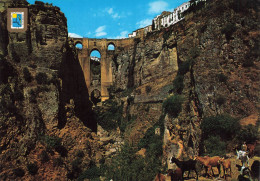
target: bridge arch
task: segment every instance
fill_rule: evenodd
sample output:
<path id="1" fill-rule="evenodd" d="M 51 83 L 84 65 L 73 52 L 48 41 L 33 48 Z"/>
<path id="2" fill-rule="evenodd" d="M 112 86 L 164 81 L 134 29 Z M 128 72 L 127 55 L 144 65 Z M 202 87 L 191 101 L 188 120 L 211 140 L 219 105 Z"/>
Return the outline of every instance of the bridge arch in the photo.
<path id="1" fill-rule="evenodd" d="M 81 50 L 82 48 L 83 50 L 83 45 L 81 41 L 76 41 L 74 45 L 76 48 Z"/>
<path id="2" fill-rule="evenodd" d="M 111 43 L 108 43 L 107 48 L 107 50 L 111 51 L 115 51 L 116 46 L 115 45 L 113 42 L 109 42 Z"/>
<path id="3" fill-rule="evenodd" d="M 93 53 L 98 52 L 99 53 L 99 57 L 101 60 L 102 55 L 101 51 L 97 48 L 93 48 L 93 50 L 92 48 L 90 52 L 89 50 L 89 57 L 91 57 L 91 54 L 93 56 L 92 52 Z M 94 56 L 95 56 L 95 55 L 94 54 Z"/>
<path id="4" fill-rule="evenodd" d="M 97 89 L 101 92 L 101 101 L 106 101 L 109 97 L 109 95 L 108 88 L 112 85 L 113 81 L 113 75 L 112 77 L 113 67 L 112 69 L 113 58 L 116 53 L 121 51 L 123 48 L 133 44 L 134 43 L 134 39 L 133 38 L 127 39 L 108 39 L 102 38 L 104 39 L 86 38 L 70 38 L 73 42 L 75 46 L 77 43 L 81 43 L 83 45 L 82 50 L 78 51 L 77 50 L 78 56 L 78 57 L 84 76 L 87 89 L 88 87 L 88 92 L 91 97 L 92 90 Z M 100 71 L 101 73 L 99 74 L 100 78 L 100 82 L 98 86 L 96 85 L 97 81 L 92 80 L 96 79 L 96 75 L 92 74 L 91 71 L 91 63 L 90 59 L 91 57 L 91 53 L 95 50 L 97 50 L 100 54 Z M 110 51 L 109 49 L 110 45 L 112 47 Z"/>

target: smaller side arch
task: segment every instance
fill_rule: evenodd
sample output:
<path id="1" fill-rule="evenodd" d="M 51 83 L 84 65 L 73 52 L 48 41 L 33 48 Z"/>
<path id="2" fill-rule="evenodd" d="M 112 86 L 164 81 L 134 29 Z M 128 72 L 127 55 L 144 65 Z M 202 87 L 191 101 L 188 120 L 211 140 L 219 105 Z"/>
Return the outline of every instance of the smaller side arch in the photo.
<path id="1" fill-rule="evenodd" d="M 82 50 L 83 49 L 83 45 L 81 41 L 76 41 L 74 44 L 74 46 L 78 49 Z"/>
<path id="2" fill-rule="evenodd" d="M 110 51 L 115 51 L 116 47 L 114 43 L 113 42 L 109 42 L 107 45 L 107 50 Z"/>

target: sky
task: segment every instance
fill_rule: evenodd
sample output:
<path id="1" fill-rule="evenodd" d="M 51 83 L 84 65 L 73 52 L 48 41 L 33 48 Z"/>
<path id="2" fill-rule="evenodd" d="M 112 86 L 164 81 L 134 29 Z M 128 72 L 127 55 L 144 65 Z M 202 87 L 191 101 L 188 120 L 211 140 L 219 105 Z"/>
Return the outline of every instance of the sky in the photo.
<path id="1" fill-rule="evenodd" d="M 69 36 L 73 37 L 98 38 L 118 39 L 123 38 L 127 38 L 129 34 L 138 29 L 152 24 L 152 19 L 164 11 L 173 11 L 176 7 L 189 0 L 133 0 L 129 1 L 123 0 L 42 0 L 40 1 L 51 3 L 55 6 L 58 6 L 65 15 L 67 19 L 67 21 Z M 34 4 L 35 0 L 27 0 L 30 4 Z"/>

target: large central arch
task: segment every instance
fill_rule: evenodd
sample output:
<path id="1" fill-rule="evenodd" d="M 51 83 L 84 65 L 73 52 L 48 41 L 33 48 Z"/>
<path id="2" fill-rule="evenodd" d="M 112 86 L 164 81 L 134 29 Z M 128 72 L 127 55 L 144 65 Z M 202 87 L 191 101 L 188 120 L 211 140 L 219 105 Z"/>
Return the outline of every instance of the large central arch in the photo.
<path id="1" fill-rule="evenodd" d="M 112 77 L 112 60 L 113 56 L 125 47 L 130 45 L 133 44 L 134 39 L 130 38 L 122 39 L 102 39 L 82 38 L 70 38 L 74 41 L 74 45 L 78 44 L 78 43 L 82 44 L 82 49 L 78 52 L 78 56 L 80 64 L 84 73 L 85 82 L 88 89 L 90 96 L 92 90 L 97 89 L 91 85 L 90 61 L 90 55 L 93 50 L 98 50 L 100 53 L 102 58 L 101 59 L 101 101 L 105 101 L 109 98 L 109 94 L 108 89 L 112 84 L 113 82 Z M 109 49 L 109 45 L 113 45 L 115 49 L 111 50 Z"/>

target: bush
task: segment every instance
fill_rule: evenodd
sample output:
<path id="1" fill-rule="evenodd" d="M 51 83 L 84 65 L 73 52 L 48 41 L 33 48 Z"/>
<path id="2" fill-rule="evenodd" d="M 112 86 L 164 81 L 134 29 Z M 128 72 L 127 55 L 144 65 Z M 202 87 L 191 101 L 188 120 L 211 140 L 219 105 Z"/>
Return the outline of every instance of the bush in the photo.
<path id="1" fill-rule="evenodd" d="M 177 75 L 174 80 L 173 83 L 173 89 L 174 93 L 182 94 L 180 93 L 183 91 L 184 85 L 183 81 L 184 77 L 181 75 Z"/>
<path id="2" fill-rule="evenodd" d="M 218 116 L 213 116 L 204 118 L 201 124 L 201 127 L 203 135 L 206 139 L 211 135 L 212 136 L 219 136 L 223 139 L 226 140 L 230 140 L 235 136 L 236 132 L 240 129 L 240 125 L 238 119 L 234 118 L 229 115 L 216 115 Z"/>
<path id="3" fill-rule="evenodd" d="M 54 167 L 61 166 L 62 166 L 64 162 L 63 161 L 61 157 L 59 157 L 54 159 L 53 160 L 53 165 Z"/>
<path id="4" fill-rule="evenodd" d="M 46 73 L 43 73 L 41 72 L 37 74 L 35 78 L 38 84 L 47 84 L 48 82 L 48 77 Z"/>
<path id="5" fill-rule="evenodd" d="M 78 150 L 76 153 L 76 156 L 80 158 L 83 158 L 85 154 L 84 153 L 82 150 Z"/>
<path id="6" fill-rule="evenodd" d="M 127 115 L 127 119 L 122 119 L 120 120 L 122 121 L 118 122 L 119 128 L 122 133 L 124 133 L 128 125 L 129 125 L 134 122 L 137 118 L 136 115 L 132 115 L 131 117 L 131 115 Z"/>
<path id="7" fill-rule="evenodd" d="M 158 172 L 161 171 L 161 157 L 157 157 L 153 154 L 146 155 L 146 157 L 144 158 L 136 155 L 137 150 L 127 144 L 126 143 L 123 147 L 122 145 L 121 151 L 116 156 L 112 158 L 111 162 L 107 167 L 105 171 L 105 176 L 106 178 L 110 178 L 114 180 L 137 180 L 135 181 L 144 180 L 153 180 L 153 179 Z"/>
<path id="8" fill-rule="evenodd" d="M 21 168 L 17 168 L 12 170 L 14 171 L 13 172 L 15 176 L 19 177 L 23 177 L 25 174 L 24 170 Z"/>
<path id="9" fill-rule="evenodd" d="M 217 73 L 217 77 L 220 82 L 222 82 L 226 83 L 226 82 L 228 78 L 227 76 L 226 76 L 222 73 L 218 74 Z"/>
<path id="10" fill-rule="evenodd" d="M 31 64 L 28 66 L 34 69 L 38 68 L 37 67 L 37 65 L 33 64 Z"/>
<path id="11" fill-rule="evenodd" d="M 256 12 L 257 10 L 257 4 L 258 4 L 257 0 L 233 0 L 230 4 L 230 8 L 234 9 L 235 12 L 246 12 L 250 9 L 255 9 Z"/>
<path id="12" fill-rule="evenodd" d="M 26 66 L 23 70 L 24 79 L 28 82 L 31 82 L 33 78 L 30 72 Z"/>
<path id="13" fill-rule="evenodd" d="M 115 129 L 119 126 L 121 122 L 122 116 L 123 107 L 118 105 L 117 102 L 110 100 L 108 100 L 103 103 L 105 110 L 97 111 L 96 114 L 97 118 L 97 122 L 103 129 L 107 130 L 111 130 Z"/>
<path id="14" fill-rule="evenodd" d="M 242 66 L 245 67 L 250 67 L 254 66 L 254 61 L 257 61 L 260 56 L 260 52 L 258 51 L 259 49 L 259 44 L 258 42 L 256 43 L 255 44 L 245 56 Z"/>
<path id="15" fill-rule="evenodd" d="M 191 65 L 192 67 L 193 62 L 194 61 L 190 59 L 190 60 L 185 61 L 183 62 L 179 65 L 178 74 L 183 75 L 187 73 L 190 69 Z"/>
<path id="16" fill-rule="evenodd" d="M 163 108 L 165 112 L 166 113 L 170 115 L 170 116 L 177 117 L 180 112 L 181 112 L 182 108 L 182 106 L 184 99 L 182 96 L 178 95 L 174 95 L 169 97 L 163 102 Z"/>
<path id="17" fill-rule="evenodd" d="M 153 155 L 157 157 L 161 155 L 163 150 L 162 149 L 164 130 L 164 120 L 165 116 L 163 114 L 159 119 L 157 123 L 152 127 L 147 130 L 144 137 L 139 141 L 138 146 L 139 149 L 144 148 L 148 149 L 147 150 L 147 154 Z M 160 129 L 161 134 L 160 135 L 156 135 L 155 133 L 155 129 L 157 128 L 161 128 Z"/>
<path id="18" fill-rule="evenodd" d="M 31 103 L 37 103 L 37 99 L 35 98 L 37 98 L 37 94 L 34 90 L 30 90 L 29 95 L 30 93 L 30 95 L 29 99 Z"/>
<path id="19" fill-rule="evenodd" d="M 147 94 L 150 93 L 152 88 L 150 86 L 146 86 L 145 89 Z"/>
<path id="20" fill-rule="evenodd" d="M 30 163 L 26 165 L 28 166 L 27 167 L 28 171 L 31 175 L 35 175 L 38 171 L 38 167 L 36 163 Z"/>
<path id="21" fill-rule="evenodd" d="M 82 162 L 82 159 L 80 158 L 76 158 L 76 159 L 72 161 L 71 166 L 72 166 L 72 170 L 73 172 L 77 172 L 77 173 L 81 172 L 81 168 L 80 167 L 82 166 L 80 166 Z"/>
<path id="22" fill-rule="evenodd" d="M 224 104 L 226 102 L 226 98 L 223 96 L 218 96 L 216 99 L 216 103 L 220 106 Z"/>
<path id="23" fill-rule="evenodd" d="M 21 101 L 24 99 L 24 96 L 22 92 L 19 88 L 16 88 L 14 94 L 13 93 L 14 99 L 14 100 Z"/>
<path id="24" fill-rule="evenodd" d="M 84 181 L 86 179 L 92 179 L 99 178 L 102 174 L 101 170 L 96 166 L 95 165 L 91 167 L 85 171 L 82 172 L 78 179 L 78 181 Z"/>
<path id="25" fill-rule="evenodd" d="M 196 47 L 194 47 L 190 49 L 189 54 L 192 59 L 194 59 L 200 55 L 200 49 Z M 189 60 L 189 63 L 191 64 L 194 62 L 191 60 Z"/>
<path id="26" fill-rule="evenodd" d="M 41 163 L 45 163 L 49 161 L 49 157 L 47 152 L 44 150 L 40 153 L 39 158 L 41 162 Z"/>
<path id="27" fill-rule="evenodd" d="M 241 142 L 254 143 L 257 139 L 258 141 L 258 127 L 256 126 L 252 126 L 254 125 L 250 124 L 248 125 L 247 125 L 243 128 L 241 129 L 237 135 L 239 141 L 240 140 Z"/>
<path id="28" fill-rule="evenodd" d="M 224 35 L 225 33 L 226 38 L 228 41 L 232 39 L 232 36 L 234 32 L 235 32 L 237 28 L 235 24 L 231 23 L 228 23 L 224 28 L 223 27 L 221 31 Z"/>
<path id="29" fill-rule="evenodd" d="M 43 142 L 44 142 L 47 147 L 47 149 L 57 149 L 62 146 L 61 143 L 61 138 L 60 138 L 56 136 L 50 136 L 46 135 L 41 138 Z"/>
<path id="30" fill-rule="evenodd" d="M 206 151 L 207 155 L 212 156 L 224 156 L 225 154 L 226 147 L 226 143 L 220 140 L 222 139 L 218 136 L 212 136 L 210 137 L 206 140 L 204 142 L 206 149 Z"/>

